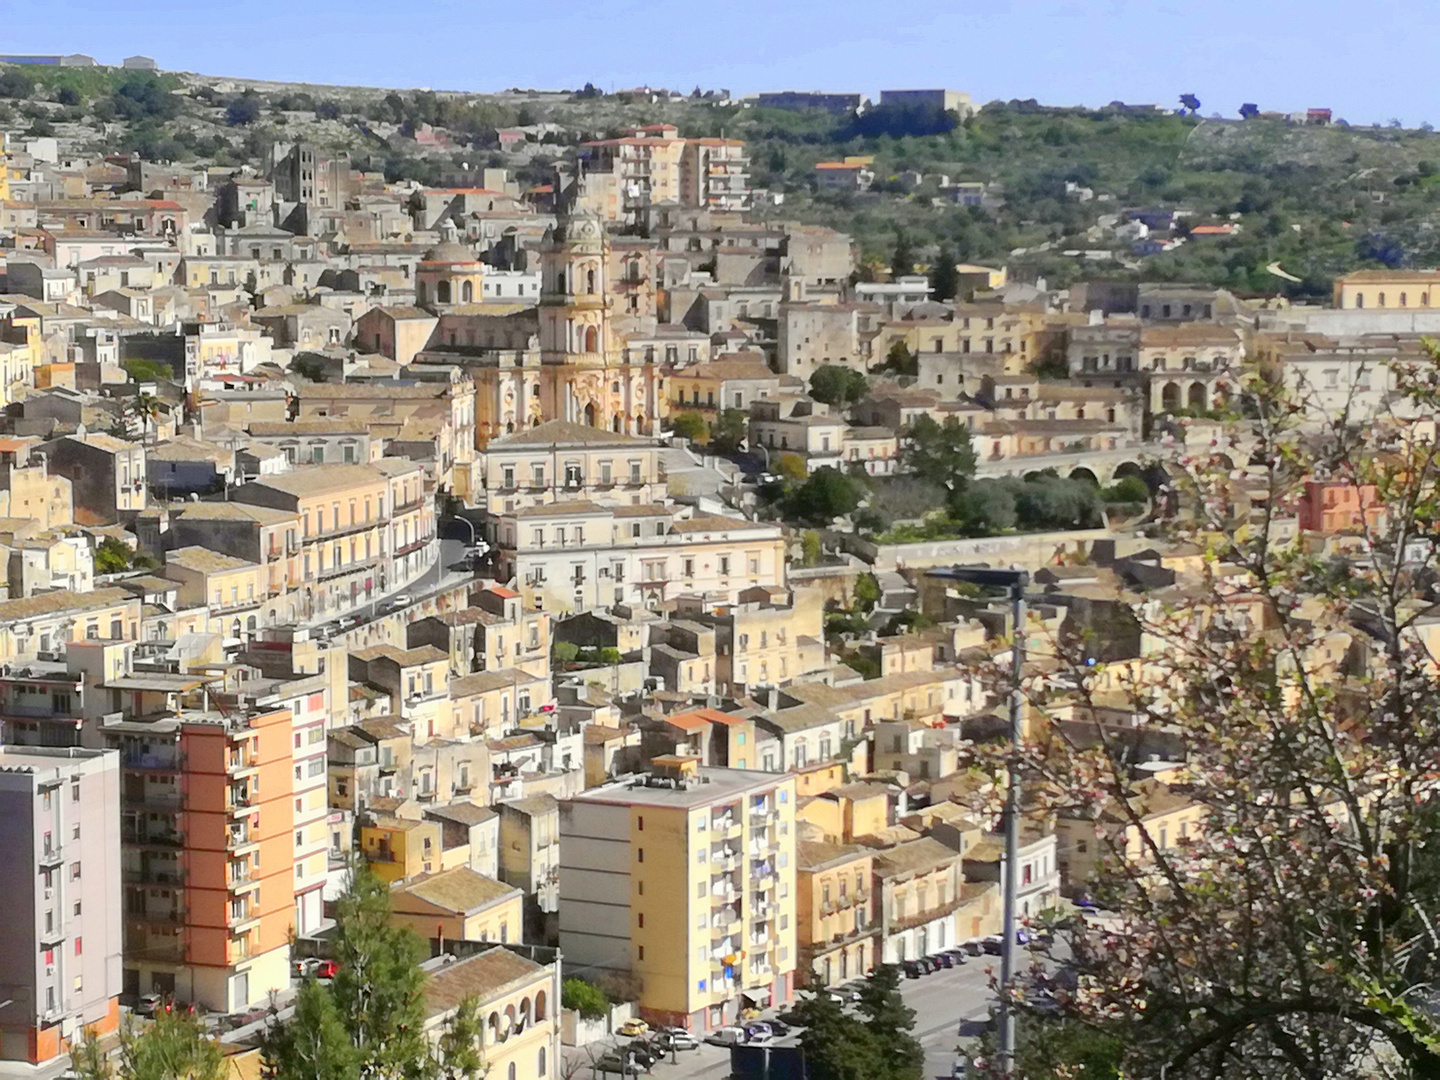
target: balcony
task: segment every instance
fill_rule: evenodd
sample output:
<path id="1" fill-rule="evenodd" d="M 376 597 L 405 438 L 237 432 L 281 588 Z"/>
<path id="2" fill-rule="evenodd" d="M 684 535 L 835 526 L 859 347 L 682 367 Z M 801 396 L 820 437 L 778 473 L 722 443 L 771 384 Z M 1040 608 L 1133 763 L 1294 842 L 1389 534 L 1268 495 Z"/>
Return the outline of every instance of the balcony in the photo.
<path id="1" fill-rule="evenodd" d="M 174 772 L 179 770 L 181 764 L 179 756 L 173 753 L 158 754 L 153 752 L 142 752 L 135 749 L 122 754 L 121 761 L 124 768 L 136 771 L 140 770 Z"/>
<path id="2" fill-rule="evenodd" d="M 152 832 L 142 828 L 128 828 L 122 827 L 122 843 L 129 845 L 147 847 L 180 848 L 183 842 L 180 834 L 172 830 L 158 829 Z"/>
<path id="3" fill-rule="evenodd" d="M 258 759 L 254 753 L 243 753 L 241 754 L 232 754 L 227 761 L 226 771 L 228 776 L 235 779 L 239 779 L 256 773 L 259 768 Z"/>
<path id="4" fill-rule="evenodd" d="M 62 844 L 52 843 L 44 847 L 40 853 L 38 859 L 39 865 L 43 867 L 51 867 L 60 865 L 64 860 L 64 849 Z"/>
<path id="5" fill-rule="evenodd" d="M 232 828 L 227 836 L 228 849 L 231 854 L 237 854 L 248 853 L 258 847 L 259 839 L 248 829 L 240 829 Z"/>

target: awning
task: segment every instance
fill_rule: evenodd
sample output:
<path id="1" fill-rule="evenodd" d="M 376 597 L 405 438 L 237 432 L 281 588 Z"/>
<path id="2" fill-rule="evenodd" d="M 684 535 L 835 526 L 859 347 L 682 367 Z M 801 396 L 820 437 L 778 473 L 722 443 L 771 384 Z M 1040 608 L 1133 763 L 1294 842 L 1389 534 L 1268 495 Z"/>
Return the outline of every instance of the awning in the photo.
<path id="1" fill-rule="evenodd" d="M 742 997 L 755 1007 L 764 1008 L 770 1004 L 771 998 L 771 990 L 768 986 L 763 988 L 752 988 L 742 990 Z"/>

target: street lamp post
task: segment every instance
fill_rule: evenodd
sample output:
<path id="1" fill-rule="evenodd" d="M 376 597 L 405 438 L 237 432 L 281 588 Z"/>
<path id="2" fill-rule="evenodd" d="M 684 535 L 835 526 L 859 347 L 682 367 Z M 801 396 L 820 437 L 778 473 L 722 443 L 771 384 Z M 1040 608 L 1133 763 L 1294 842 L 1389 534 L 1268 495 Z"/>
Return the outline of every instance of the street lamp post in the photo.
<path id="1" fill-rule="evenodd" d="M 1013 640 L 1009 722 L 1010 760 L 1004 814 L 1005 838 L 1001 967 L 1001 995 L 999 1019 L 999 1052 L 1002 1076 L 1010 1077 L 1013 1073 L 1016 1036 L 1014 1011 L 1010 1003 L 1009 992 L 1016 972 L 1018 885 L 1019 878 L 1020 754 L 1023 703 L 1021 686 L 1024 658 L 1025 590 L 1030 581 L 1027 570 L 956 566 L 930 571 L 930 576 L 967 582 L 974 585 L 1005 588 L 1012 605 Z"/>

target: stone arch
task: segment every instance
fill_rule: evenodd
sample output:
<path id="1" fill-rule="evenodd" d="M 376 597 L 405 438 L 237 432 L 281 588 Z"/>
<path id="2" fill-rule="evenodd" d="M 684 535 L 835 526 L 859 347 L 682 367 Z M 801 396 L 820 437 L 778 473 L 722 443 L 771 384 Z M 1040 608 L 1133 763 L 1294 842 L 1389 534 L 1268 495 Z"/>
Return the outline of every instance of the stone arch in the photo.
<path id="1" fill-rule="evenodd" d="M 1071 470 L 1069 474 L 1069 479 L 1074 480 L 1079 480 L 1097 486 L 1099 485 L 1099 481 L 1094 471 L 1088 467 L 1080 466 Z"/>
<path id="2" fill-rule="evenodd" d="M 612 431 L 619 433 L 622 431 L 622 417 L 617 413 L 612 419 Z"/>
<path id="3" fill-rule="evenodd" d="M 520 1007 L 520 1021 L 522 1025 L 522 1030 L 530 1025 L 531 1019 L 531 999 L 527 996 L 522 999 Z"/>
<path id="4" fill-rule="evenodd" d="M 1201 382 L 1194 382 L 1189 385 L 1187 396 L 1187 407 L 1193 412 L 1198 413 L 1207 410 L 1209 406 L 1208 397 L 1205 384 Z"/>
<path id="5" fill-rule="evenodd" d="M 598 332 L 596 327 L 592 325 L 585 328 L 583 340 L 584 342 L 584 351 L 593 353 L 598 351 Z"/>
<path id="6" fill-rule="evenodd" d="M 498 1012 L 492 1011 L 489 1015 L 486 1021 L 486 1027 L 489 1033 L 489 1041 L 493 1044 L 500 1041 L 500 1018 Z"/>
<path id="7" fill-rule="evenodd" d="M 534 1009 L 534 1018 L 536 1022 L 544 1021 L 547 1017 L 547 996 L 545 990 L 539 990 L 536 995 Z"/>
<path id="8" fill-rule="evenodd" d="M 594 403 L 591 402 L 586 404 L 583 415 L 584 417 L 584 423 L 588 426 L 594 427 L 596 420 L 596 409 Z"/>
<path id="9" fill-rule="evenodd" d="M 1145 471 L 1139 464 L 1133 461 L 1126 461 L 1114 466 L 1111 476 L 1113 482 L 1129 477 L 1133 477 L 1141 479 L 1145 479 Z"/>
<path id="10" fill-rule="evenodd" d="M 462 302 L 468 303 L 473 301 L 473 283 L 469 280 L 465 280 L 461 286 L 461 296 Z"/>
<path id="11" fill-rule="evenodd" d="M 597 286 L 596 269 L 592 266 L 586 268 L 585 272 L 586 288 L 586 293 L 593 294 L 597 291 L 596 284 Z"/>
<path id="12" fill-rule="evenodd" d="M 451 283 L 447 280 L 441 280 L 436 285 L 436 299 L 438 304 L 447 304 L 451 302 Z"/>
<path id="13" fill-rule="evenodd" d="M 1181 407 L 1181 391 L 1179 385 L 1174 382 L 1168 382 L 1163 385 L 1161 395 L 1162 412 L 1173 413 Z"/>

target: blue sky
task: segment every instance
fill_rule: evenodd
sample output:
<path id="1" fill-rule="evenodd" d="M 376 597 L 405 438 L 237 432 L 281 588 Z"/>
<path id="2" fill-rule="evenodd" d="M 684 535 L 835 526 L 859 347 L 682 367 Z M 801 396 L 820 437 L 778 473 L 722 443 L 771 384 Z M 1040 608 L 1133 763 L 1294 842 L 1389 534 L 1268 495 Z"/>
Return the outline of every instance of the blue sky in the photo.
<path id="1" fill-rule="evenodd" d="M 970 91 L 977 101 L 1033 97 L 1046 104 L 1102 104 L 1115 99 L 1173 105 L 1181 92 L 1197 93 L 1204 111 L 1233 115 L 1244 100 L 1283 111 L 1325 105 L 1353 123 L 1440 121 L 1440 89 L 1430 76 L 1440 6 L 1420 0 L 1223 0 L 1186 4 L 1162 0 L 967 0 L 898 7 L 880 0 L 729 0 L 725 4 L 618 0 L 602 3 L 433 0 L 415 5 L 375 0 L 225 0 L 4 0 L 0 49 L 16 52 L 85 52 L 106 63 L 141 52 L 169 69 L 286 80 L 480 91 L 525 87 L 656 85 L 682 88 L 861 90 L 942 86 Z"/>

